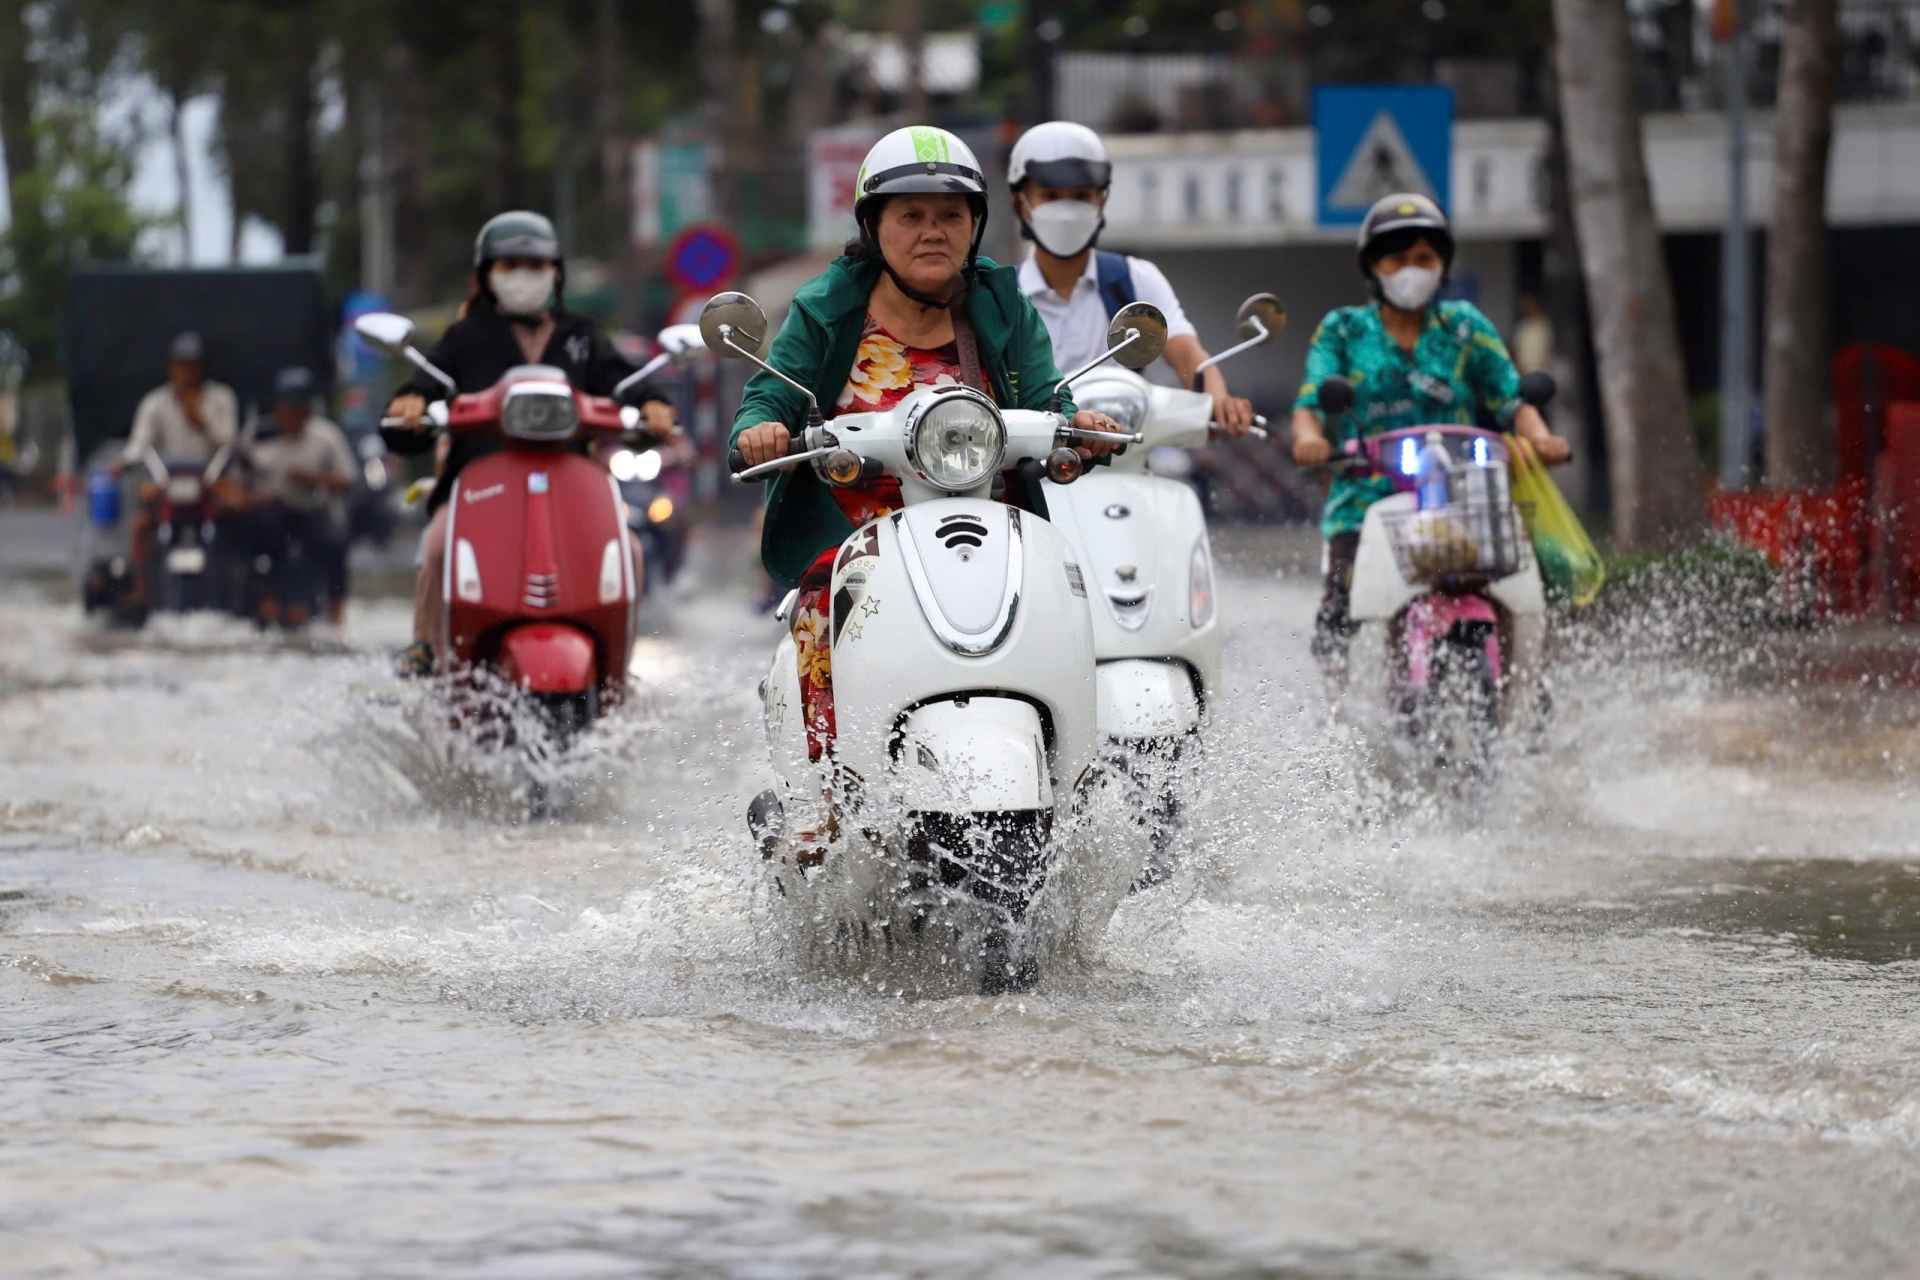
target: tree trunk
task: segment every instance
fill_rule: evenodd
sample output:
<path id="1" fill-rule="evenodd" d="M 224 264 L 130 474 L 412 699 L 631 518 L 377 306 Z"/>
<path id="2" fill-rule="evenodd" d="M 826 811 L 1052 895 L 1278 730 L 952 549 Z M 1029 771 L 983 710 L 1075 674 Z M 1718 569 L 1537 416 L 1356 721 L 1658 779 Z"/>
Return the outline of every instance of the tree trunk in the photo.
<path id="1" fill-rule="evenodd" d="M 1625 0 L 1554 0 L 1556 55 L 1567 141 L 1569 175 L 1583 270 L 1590 299 L 1606 429 L 1616 544 L 1624 548 L 1644 547 L 1690 531 L 1700 524 L 1704 508 L 1701 466 L 1691 439 L 1675 308 L 1653 209 L 1644 155 Z"/>
<path id="2" fill-rule="evenodd" d="M 35 70 L 28 56 L 29 31 L 25 19 L 28 0 L 0 0 L 0 137 L 8 177 L 9 211 L 16 266 L 42 250 L 42 212 L 35 198 L 32 179 L 38 166 L 33 124 Z"/>
<path id="3" fill-rule="evenodd" d="M 902 99 L 908 117 L 915 122 L 927 120 L 928 96 L 925 84 L 924 63 L 925 26 L 922 0 L 893 0 L 896 38 L 900 45 L 906 78 Z"/>
<path id="4" fill-rule="evenodd" d="M 179 227 L 182 266 L 193 266 L 191 173 L 184 117 L 185 102 L 179 91 L 171 91 L 168 96 L 169 116 L 169 132 L 177 188 L 176 215 Z"/>
<path id="5" fill-rule="evenodd" d="M 1826 418 L 1828 360 L 1830 343 L 1828 241 L 1825 211 L 1839 47 L 1835 0 L 1790 0 L 1782 14 L 1782 61 L 1775 123 L 1772 215 L 1768 245 L 1765 347 L 1765 424 L 1767 481 L 1776 488 L 1810 488 L 1832 479 L 1835 443 Z"/>
<path id="6" fill-rule="evenodd" d="M 528 197 L 521 132 L 521 101 L 524 91 L 524 26 L 520 0 L 498 0 L 490 27 L 494 94 L 491 122 L 493 162 L 489 185 L 490 213 L 524 206 Z"/>
<path id="7" fill-rule="evenodd" d="M 733 0 L 699 0 L 701 77 L 708 138 L 708 165 L 713 219 L 730 224 L 735 211 L 732 175 L 736 157 L 730 149 L 735 142 L 737 106 Z"/>
<path id="8" fill-rule="evenodd" d="M 389 47 L 385 59 L 388 118 L 387 193 L 392 212 L 394 303 L 403 309 L 424 304 L 432 297 L 431 248 L 425 191 L 429 118 L 426 90 L 418 60 L 404 44 L 396 43 Z"/>
<path id="9" fill-rule="evenodd" d="M 1572 207 L 1564 122 L 1550 48 L 1541 74 L 1542 106 L 1548 127 L 1548 147 L 1543 165 L 1549 226 L 1542 253 L 1543 304 L 1553 332 L 1555 345 L 1554 374 L 1560 386 L 1551 414 L 1555 431 L 1570 440 L 1576 454 L 1570 468 L 1573 483 L 1561 482 L 1576 505 L 1591 511 L 1605 511 L 1610 504 L 1603 466 L 1606 455 L 1592 355 L 1588 300 L 1581 272 L 1578 237 Z"/>
<path id="10" fill-rule="evenodd" d="M 285 138 L 286 180 L 281 226 L 284 252 L 288 255 L 307 255 L 314 251 L 321 184 L 314 138 L 318 105 L 314 81 L 316 48 L 303 32 L 292 44 L 286 73 Z"/>
<path id="11" fill-rule="evenodd" d="M 27 208 L 30 185 L 21 180 L 31 176 L 38 165 L 33 135 L 33 103 L 34 69 L 28 57 L 29 32 L 24 18 L 28 0 L 0 0 L 0 135 L 9 182 L 10 219 L 13 227 L 19 229 L 25 221 L 37 221 L 38 210 Z"/>
<path id="12" fill-rule="evenodd" d="M 624 327 L 639 323 L 639 267 L 632 225 L 631 155 L 633 148 L 626 113 L 624 45 L 617 0 L 594 0 L 594 122 L 601 172 L 601 217 L 604 225 L 602 249 L 612 263 L 616 321 Z"/>

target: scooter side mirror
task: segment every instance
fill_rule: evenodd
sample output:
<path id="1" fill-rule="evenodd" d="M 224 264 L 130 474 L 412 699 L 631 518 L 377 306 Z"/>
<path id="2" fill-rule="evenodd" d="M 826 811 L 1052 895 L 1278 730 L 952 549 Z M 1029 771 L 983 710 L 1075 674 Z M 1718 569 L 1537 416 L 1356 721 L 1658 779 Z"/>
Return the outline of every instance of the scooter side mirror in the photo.
<path id="1" fill-rule="evenodd" d="M 730 359 L 758 357 L 765 344 L 768 325 L 763 308 L 747 294 L 736 292 L 723 292 L 712 297 L 703 307 L 697 327 L 704 344 L 713 354 Z"/>
<path id="2" fill-rule="evenodd" d="M 398 314 L 374 312 L 360 316 L 354 322 L 355 333 L 372 348 L 387 356 L 399 356 L 410 346 L 415 327 L 412 321 Z"/>
<path id="3" fill-rule="evenodd" d="M 1536 408 L 1544 407 L 1557 396 L 1557 382 L 1553 375 L 1543 370 L 1534 370 L 1523 375 L 1520 380 L 1519 390 L 1520 398 L 1523 402 Z"/>
<path id="4" fill-rule="evenodd" d="M 815 394 L 790 376 L 768 364 L 761 354 L 766 344 L 767 321 L 763 310 L 757 302 L 744 293 L 728 292 L 715 295 L 703 307 L 698 327 L 707 348 L 723 358 L 745 359 L 787 384 L 804 398 L 809 408 L 809 426 L 819 425 L 823 420 Z"/>
<path id="5" fill-rule="evenodd" d="M 1237 333 L 1245 341 L 1263 343 L 1271 341 L 1283 330 L 1287 322 L 1287 310 L 1275 294 L 1263 292 L 1248 297 L 1239 307 L 1236 314 Z"/>
<path id="6" fill-rule="evenodd" d="M 1349 411 L 1355 403 L 1355 393 L 1351 384 L 1346 378 L 1335 375 L 1324 380 L 1319 384 L 1317 400 L 1322 413 L 1330 418 Z"/>
<path id="7" fill-rule="evenodd" d="M 683 324 L 669 325 L 656 335 L 656 343 L 676 367 L 687 367 L 707 351 L 703 333 L 699 324 Z"/>
<path id="8" fill-rule="evenodd" d="M 1168 337 L 1168 327 L 1164 314 L 1151 304 L 1137 301 L 1120 308 L 1113 317 L 1107 335 L 1107 344 L 1113 359 L 1125 367 L 1137 371 L 1149 365 L 1163 353 Z"/>

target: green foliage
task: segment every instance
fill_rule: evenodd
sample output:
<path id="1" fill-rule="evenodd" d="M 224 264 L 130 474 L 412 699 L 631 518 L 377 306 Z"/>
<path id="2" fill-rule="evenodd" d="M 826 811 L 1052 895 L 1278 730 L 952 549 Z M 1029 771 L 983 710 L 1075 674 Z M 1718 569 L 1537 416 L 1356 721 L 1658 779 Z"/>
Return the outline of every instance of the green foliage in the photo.
<path id="1" fill-rule="evenodd" d="M 1608 559 L 1608 580 L 1593 611 L 1601 621 L 1656 616 L 1713 619 L 1717 626 L 1731 630 L 1799 625 L 1803 620 L 1781 608 L 1781 572 L 1754 548 L 1716 533 L 1656 552 L 1621 555 Z"/>
<path id="2" fill-rule="evenodd" d="M 126 197 L 133 164 L 126 146 L 101 135 L 95 113 L 85 105 L 64 105 L 43 112 L 32 127 L 41 163 L 19 179 L 11 200 L 16 209 L 28 211 L 27 227 L 9 226 L 0 236 L 0 277 L 7 281 L 0 303 L 0 327 L 11 329 L 27 348 L 35 378 L 51 375 L 59 368 L 58 347 L 67 275 L 72 267 L 90 261 L 126 260 L 147 223 L 130 210 Z"/>

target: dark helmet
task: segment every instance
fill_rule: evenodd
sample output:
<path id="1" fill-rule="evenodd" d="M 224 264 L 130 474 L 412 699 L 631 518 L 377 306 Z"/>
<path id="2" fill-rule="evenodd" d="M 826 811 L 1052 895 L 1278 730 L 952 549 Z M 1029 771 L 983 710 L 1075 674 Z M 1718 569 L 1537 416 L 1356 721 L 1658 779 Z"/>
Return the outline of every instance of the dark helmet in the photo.
<path id="1" fill-rule="evenodd" d="M 1371 262 L 1385 253 L 1403 248 L 1420 238 L 1427 239 L 1441 256 L 1449 272 L 1456 249 L 1448 218 L 1433 199 L 1416 193 L 1386 195 L 1371 206 L 1361 224 L 1357 241 L 1358 261 L 1362 276 L 1372 280 Z M 1383 243 L 1391 237 L 1403 238 L 1404 244 Z"/>
<path id="2" fill-rule="evenodd" d="M 529 211 L 517 210 L 499 214 L 487 221 L 479 231 L 474 244 L 473 261 L 476 269 L 499 258 L 525 258 L 560 263 L 563 259 L 559 237 L 551 221 L 543 215 Z"/>
<path id="3" fill-rule="evenodd" d="M 556 229 L 548 218 L 536 212 L 516 209 L 496 215 L 484 224 L 476 237 L 474 248 L 474 270 L 479 289 L 490 301 L 494 298 L 488 278 L 490 263 L 501 258 L 524 258 L 551 262 L 556 265 L 555 306 L 563 306 L 566 277 L 564 255 Z"/>
<path id="4" fill-rule="evenodd" d="M 315 379 L 310 370 L 301 366 L 291 366 L 279 371 L 274 380 L 274 394 L 276 403 L 303 406 L 310 405 L 315 392 Z"/>

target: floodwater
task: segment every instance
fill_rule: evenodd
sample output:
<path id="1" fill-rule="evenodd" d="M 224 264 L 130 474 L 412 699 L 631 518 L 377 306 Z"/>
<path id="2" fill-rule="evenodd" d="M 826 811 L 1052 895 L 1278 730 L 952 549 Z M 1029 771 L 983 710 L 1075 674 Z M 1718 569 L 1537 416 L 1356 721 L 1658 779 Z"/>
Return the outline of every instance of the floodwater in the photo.
<path id="1" fill-rule="evenodd" d="M 1207 797 L 1175 881 L 1133 898 L 1023 996 L 928 995 L 814 960 L 765 889 L 739 816 L 766 776 L 753 687 L 775 631 L 730 583 L 672 601 L 635 656 L 639 696 L 572 767 L 561 821 L 518 822 L 510 785 L 478 766 L 448 767 L 435 720 L 383 671 L 406 622 L 397 602 L 360 604 L 345 635 L 289 645 L 208 619 L 170 620 L 137 643 L 91 632 L 75 609 L 17 584 L 0 597 L 0 1267 L 5 1276 L 1016 1277 L 1892 1276 L 1920 1274 L 1920 863 L 1920 702 L 1907 685 L 1834 664 L 1729 671 L 1727 649 L 1827 643 L 1763 631 L 1710 643 L 1628 627 L 1562 654 L 1547 752 L 1513 762 L 1487 812 L 1469 824 L 1378 769 L 1334 726 L 1304 655 L 1315 591 L 1258 535 L 1241 539 L 1222 584 L 1231 686 L 1207 763 Z"/>

